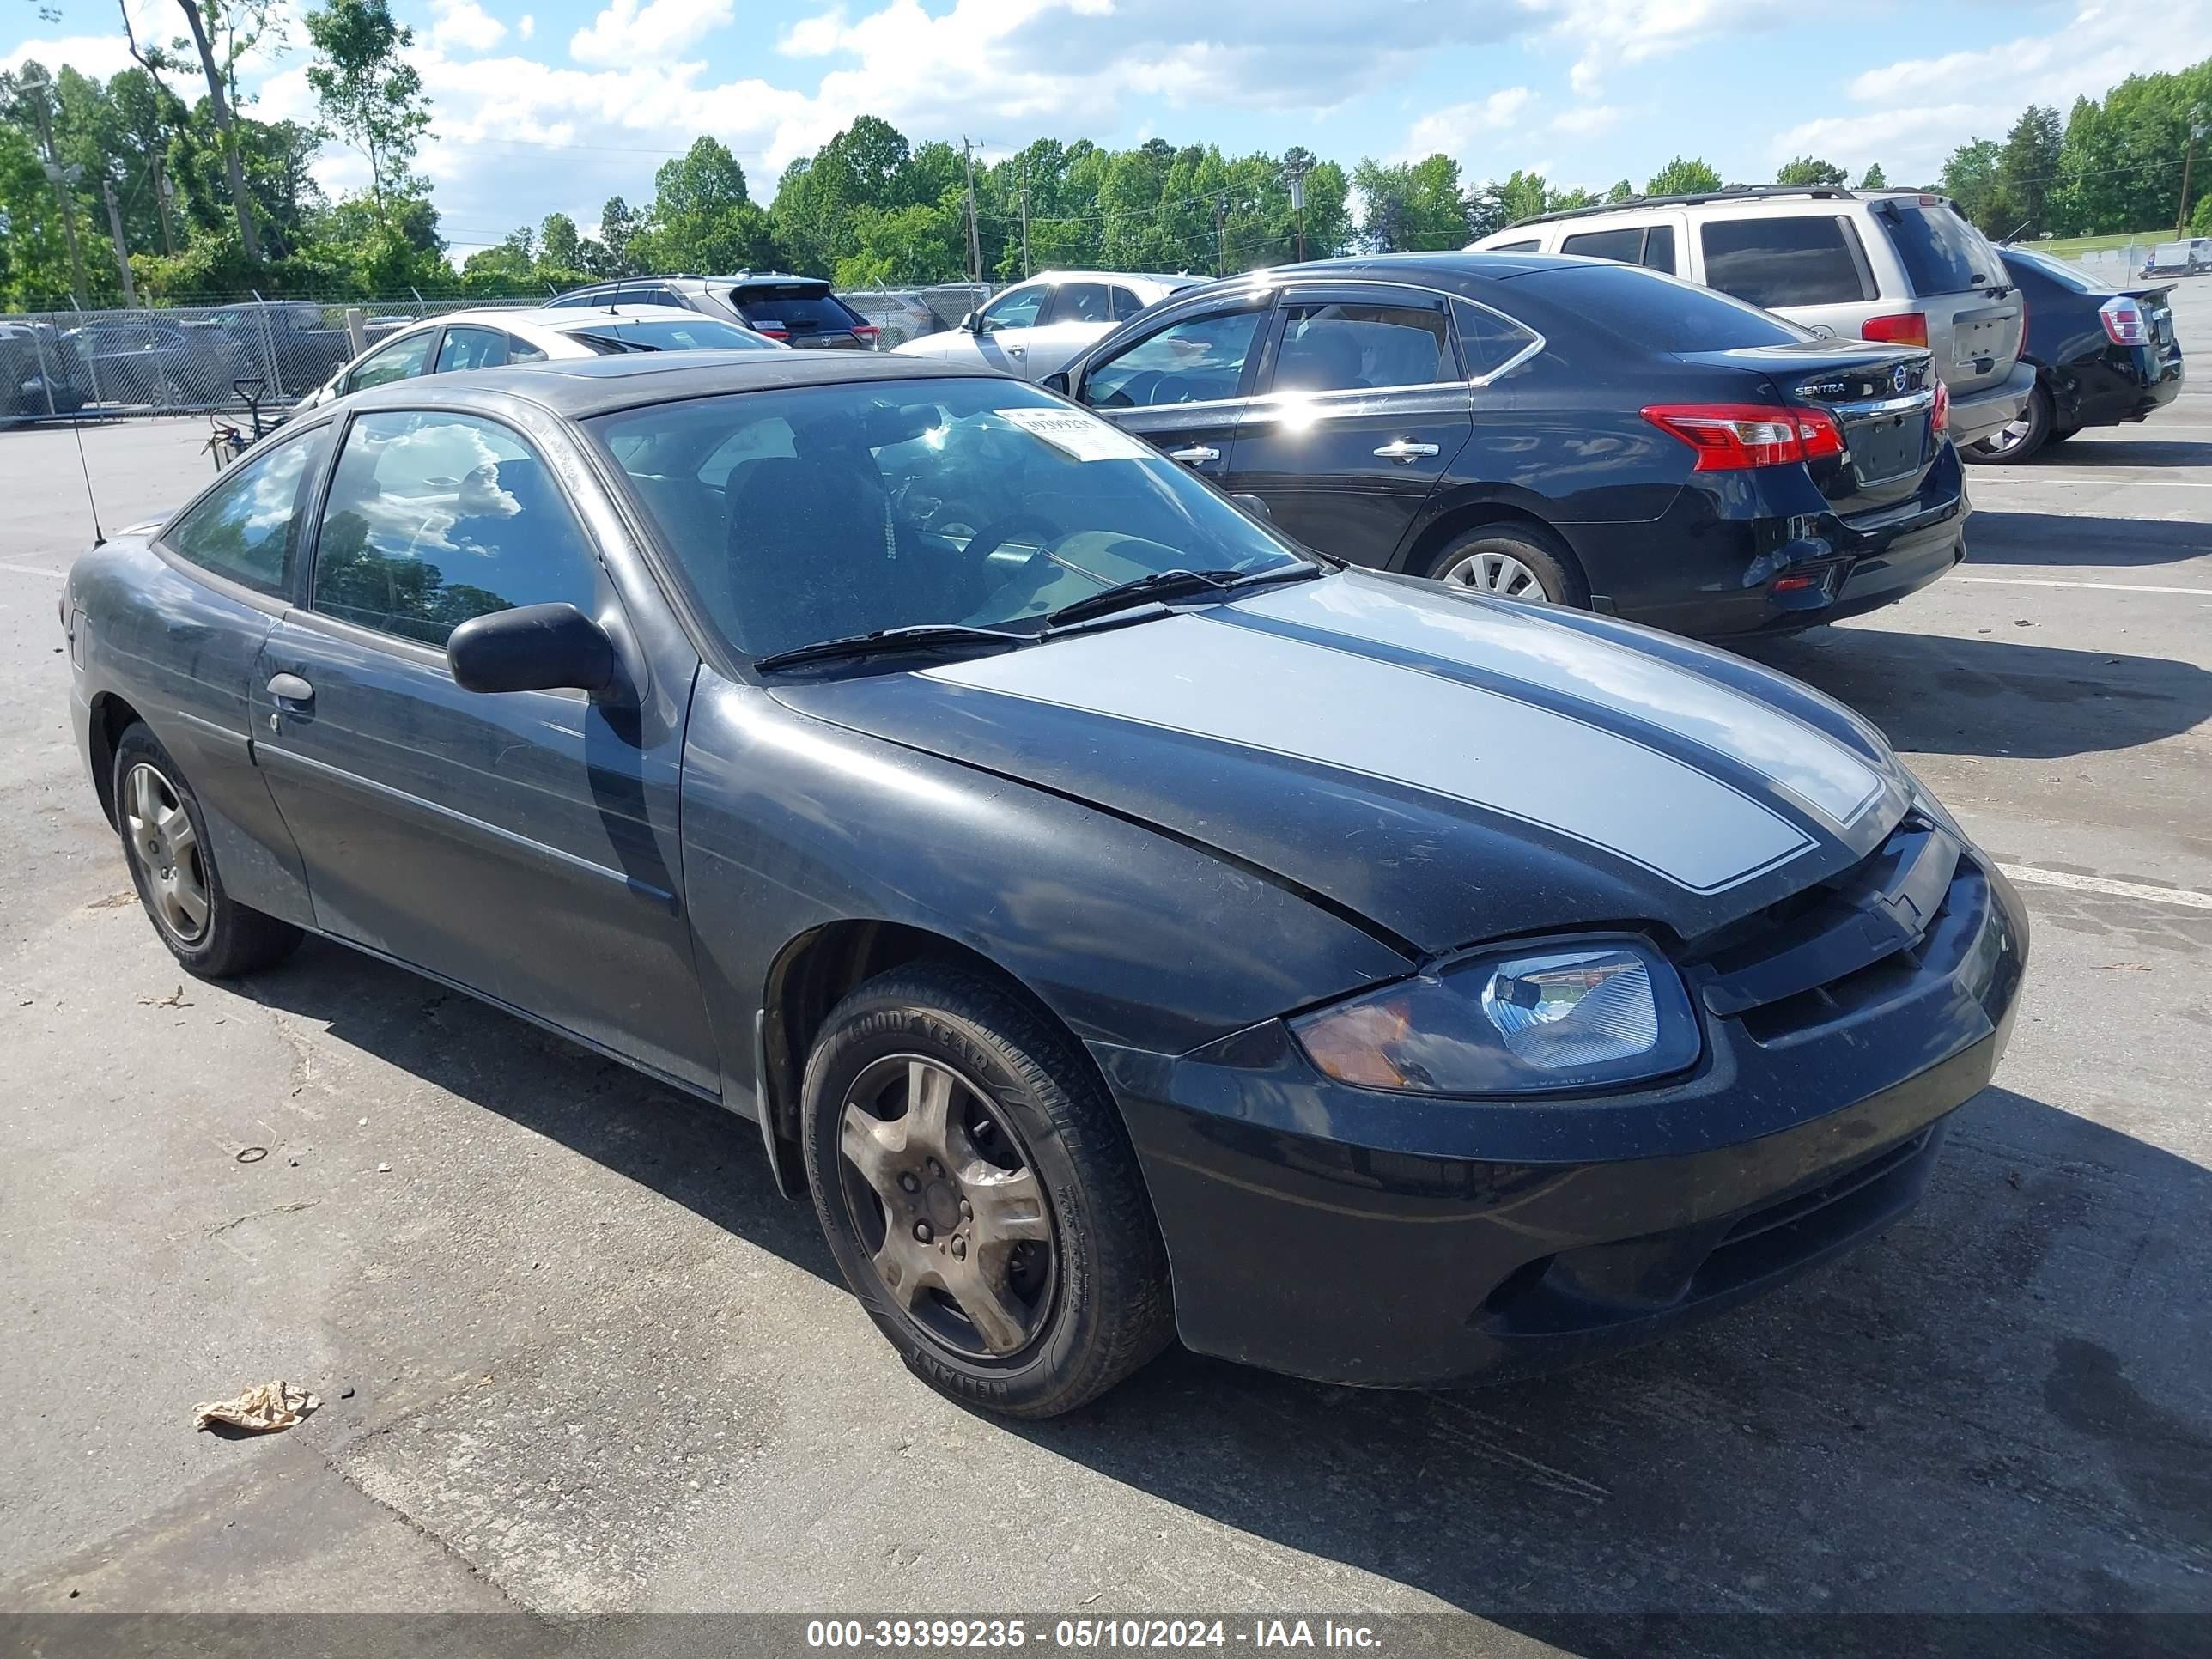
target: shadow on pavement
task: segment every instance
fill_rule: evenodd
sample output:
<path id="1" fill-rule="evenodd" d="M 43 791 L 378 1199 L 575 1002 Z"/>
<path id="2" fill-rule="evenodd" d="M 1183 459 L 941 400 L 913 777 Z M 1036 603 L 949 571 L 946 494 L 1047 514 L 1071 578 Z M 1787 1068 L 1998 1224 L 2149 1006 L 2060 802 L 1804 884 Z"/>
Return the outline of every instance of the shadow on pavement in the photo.
<path id="1" fill-rule="evenodd" d="M 757 1130 L 750 1122 L 469 997 L 329 941 L 310 938 L 291 962 L 234 985 L 240 995 L 327 1027 L 328 1038 L 366 1051 L 438 1088 L 568 1147 L 829 1282 L 842 1285 L 809 1204 L 785 1200 L 773 1188 Z"/>
<path id="2" fill-rule="evenodd" d="M 2043 465 L 2093 469 L 2127 466 L 2185 466 L 2212 464 L 2212 442 L 2155 436 L 2160 415 L 2153 414 L 2145 427 L 2128 435 L 2100 435 L 2085 441 L 2071 441 L 2051 446 L 2012 470 L 2029 477 Z"/>
<path id="3" fill-rule="evenodd" d="M 2172 1224 L 2212 1204 L 2212 1173 L 2136 1139 L 2001 1088 L 1962 1109 L 1935 1184 L 1917 1212 L 1868 1248 L 1750 1308 L 1605 1366 L 1497 1389 L 1421 1395 L 1375 1393 L 1299 1382 L 1176 1352 L 1077 1417 L 1017 1431 L 1077 1462 L 1248 1533 L 1375 1574 L 1582 1652 L 1591 1614 L 1789 1610 L 2140 1612 L 2212 1608 L 2212 1378 L 2198 1361 L 2212 1331 L 2200 1285 L 2212 1254 L 2197 1230 Z M 1704 1629 L 1696 1651 L 1775 1651 L 1774 1633 L 1745 1620 L 1741 1647 Z M 1909 1651 L 1894 1629 L 1879 1648 Z"/>
<path id="4" fill-rule="evenodd" d="M 2179 563 L 2212 552 L 2212 534 L 2202 522 L 2075 515 L 2017 510 L 1992 510 L 1978 506 L 1967 525 L 1967 573 L 1978 567 L 2018 566 L 2119 569 Z"/>
<path id="5" fill-rule="evenodd" d="M 1897 748 L 1909 752 L 2050 758 L 2130 748 L 2190 732 L 2212 715 L 2212 672 L 2178 660 L 2040 646 L 2008 608 L 1992 608 L 1988 637 L 1966 640 L 1864 626 L 1815 629 L 1801 635 L 1740 642 L 1735 647 L 1752 659 L 1806 681 L 1878 725 Z"/>

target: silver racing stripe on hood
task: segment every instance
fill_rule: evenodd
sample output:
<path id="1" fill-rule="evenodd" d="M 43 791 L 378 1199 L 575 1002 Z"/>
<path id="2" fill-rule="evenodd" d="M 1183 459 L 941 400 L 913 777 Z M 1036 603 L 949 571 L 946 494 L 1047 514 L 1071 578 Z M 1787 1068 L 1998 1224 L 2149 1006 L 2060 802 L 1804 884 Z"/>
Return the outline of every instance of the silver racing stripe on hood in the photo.
<path id="1" fill-rule="evenodd" d="M 1790 714 L 1654 656 L 1574 632 L 1496 602 L 1438 593 L 1433 598 L 1355 577 L 1275 589 L 1236 603 L 1236 610 L 1342 637 L 1411 651 L 1630 714 L 1699 748 L 1732 759 L 1768 777 L 1809 813 L 1840 830 L 1850 825 L 1883 798 L 1882 778 L 1844 744 Z"/>
<path id="2" fill-rule="evenodd" d="M 1778 813 L 1697 767 L 1586 720 L 1403 665 L 1187 613 L 1144 624 L 921 671 L 934 680 L 1236 744 L 1430 792 L 1565 835 L 1640 866 L 1695 893 L 1716 893 L 1812 848 L 1812 838 Z"/>

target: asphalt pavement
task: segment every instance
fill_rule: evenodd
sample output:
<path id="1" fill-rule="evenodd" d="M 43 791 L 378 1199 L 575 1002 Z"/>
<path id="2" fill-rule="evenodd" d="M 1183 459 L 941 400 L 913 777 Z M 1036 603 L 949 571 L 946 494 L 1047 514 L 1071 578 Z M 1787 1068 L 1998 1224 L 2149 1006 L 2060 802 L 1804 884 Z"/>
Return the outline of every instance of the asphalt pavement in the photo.
<path id="1" fill-rule="evenodd" d="M 1963 1110 L 1923 1205 L 1875 1244 L 1750 1308 L 1595 1370 L 1492 1391 L 1395 1395 L 1306 1385 L 1174 1352 L 1080 1415 L 1015 1426 L 954 1407 L 908 1377 L 841 1286 L 808 1209 L 772 1194 L 751 1128 L 428 982 L 315 942 L 281 971 L 231 987 L 182 981 L 146 922 L 69 738 L 57 598 L 88 526 L 75 434 L 0 431 L 0 1610 L 1089 1612 L 1472 1611 L 1506 1652 L 1575 1645 L 1565 1614 L 1758 1611 L 2212 1611 L 2212 277 L 2176 295 L 2196 384 L 2147 425 L 2081 434 L 2027 466 L 1973 471 L 1970 562 L 1905 605 L 1754 651 L 1867 713 L 2021 884 L 2037 929 L 2023 1014 L 1996 1085 Z M 88 428 L 82 450 L 109 527 L 173 502 L 207 467 L 199 422 Z M 301 1428 L 258 1440 L 193 1432 L 193 1404 L 281 1375 L 325 1399 Z"/>

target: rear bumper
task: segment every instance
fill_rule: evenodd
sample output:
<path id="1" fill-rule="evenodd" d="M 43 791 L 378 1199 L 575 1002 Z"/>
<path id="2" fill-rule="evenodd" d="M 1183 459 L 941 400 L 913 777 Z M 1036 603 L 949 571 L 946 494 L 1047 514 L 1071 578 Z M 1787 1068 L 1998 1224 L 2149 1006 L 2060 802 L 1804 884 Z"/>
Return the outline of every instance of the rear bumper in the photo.
<path id="1" fill-rule="evenodd" d="M 2063 424 L 2069 426 L 2097 426 L 2142 421 L 2177 398 L 2185 380 L 2185 366 L 2178 349 L 2169 349 L 2163 356 L 2156 347 L 2113 347 L 2098 355 L 2075 362 L 2060 371 L 2045 371 L 2048 384 L 2053 386 L 2053 404 Z"/>
<path id="2" fill-rule="evenodd" d="M 1952 395 L 1950 420 L 1954 441 L 1961 447 L 1977 441 L 2021 416 L 2036 381 L 2036 367 L 2026 359 L 2017 362 L 2007 379 L 1999 385 Z"/>
<path id="3" fill-rule="evenodd" d="M 1986 1085 L 2007 1041 L 2027 950 L 2025 919 L 2002 878 L 1962 865 L 1972 900 L 1940 919 L 1908 985 L 1822 1030 L 1782 1034 L 1708 1016 L 1708 1057 L 1697 1077 L 1647 1093 L 1571 1101 L 1428 1100 L 1346 1088 L 1322 1079 L 1278 1024 L 1179 1060 L 1108 1050 L 1101 1054 L 1135 1141 L 1171 1258 L 1179 1333 L 1195 1350 L 1320 1380 L 1380 1386 L 1431 1386 L 1533 1374 L 1593 1359 L 1721 1311 L 1863 1242 L 1913 1207 L 1934 1170 L 1948 1114 Z"/>

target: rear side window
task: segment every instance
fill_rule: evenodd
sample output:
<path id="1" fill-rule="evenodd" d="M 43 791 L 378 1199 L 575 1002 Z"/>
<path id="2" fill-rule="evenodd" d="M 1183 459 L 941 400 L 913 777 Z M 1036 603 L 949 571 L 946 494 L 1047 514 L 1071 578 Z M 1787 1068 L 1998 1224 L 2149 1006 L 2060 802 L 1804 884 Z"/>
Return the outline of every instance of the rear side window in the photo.
<path id="1" fill-rule="evenodd" d="M 1838 215 L 1711 220 L 1698 228 L 1707 284 L 1759 306 L 1769 307 L 1856 302 L 1875 297 L 1875 290 L 1856 229 Z"/>
<path id="2" fill-rule="evenodd" d="M 1540 246 L 1540 239 L 1529 239 L 1501 244 L 1484 251 L 1496 252 L 1534 252 Z"/>
<path id="3" fill-rule="evenodd" d="M 1562 242 L 1560 252 L 1570 255 L 1603 258 L 1630 264 L 1641 263 L 1645 231 L 1642 227 L 1627 227 L 1568 235 Z"/>
<path id="4" fill-rule="evenodd" d="M 1668 352 L 1698 352 L 1784 343 L 1814 337 L 1809 331 L 1713 290 L 1651 271 L 1619 265 L 1591 265 L 1553 269 L 1516 279 L 1515 285 L 1534 284 L 1534 291 L 1553 304 L 1570 308 L 1588 321 L 1641 347 Z"/>
<path id="5" fill-rule="evenodd" d="M 1875 219 L 1887 229 L 1917 295 L 1962 293 L 1978 284 L 2002 281 L 2000 263 L 1981 234 L 1946 204 L 1884 200 L 1875 204 Z"/>
<path id="6" fill-rule="evenodd" d="M 298 538 L 298 516 L 309 481 L 314 475 L 331 435 L 328 426 L 293 438 L 231 471 L 217 487 L 167 530 L 162 539 L 171 550 L 194 564 L 252 588 L 274 594 L 288 588 Z"/>
<path id="7" fill-rule="evenodd" d="M 749 323 L 775 322 L 795 334 L 849 329 L 857 317 L 826 290 L 793 288 L 781 289 L 744 289 L 733 294 L 732 301 Z"/>
<path id="8" fill-rule="evenodd" d="M 502 331 L 471 325 L 448 325 L 436 359 L 435 372 L 441 374 L 503 366 L 507 361 L 509 337 Z"/>
<path id="9" fill-rule="evenodd" d="M 1456 377 L 1445 316 L 1438 308 L 1322 302 L 1286 307 L 1283 337 L 1273 379 L 1273 391 L 1324 392 L 1425 385 Z"/>
<path id="10" fill-rule="evenodd" d="M 1649 228 L 1640 264 L 1646 267 L 1672 274 L 1677 272 L 1674 230 L 1671 225 L 1655 225 Z"/>
<path id="11" fill-rule="evenodd" d="M 1540 338 L 1535 331 L 1488 307 L 1459 301 L 1455 307 L 1462 347 L 1470 377 L 1477 380 L 1497 373 Z"/>
<path id="12" fill-rule="evenodd" d="M 1144 303 L 1134 292 L 1124 287 L 1115 286 L 1110 289 L 1110 315 L 1112 320 L 1120 321 L 1136 316 L 1143 308 Z"/>
<path id="13" fill-rule="evenodd" d="M 1111 319 L 1108 287 L 1099 283 L 1075 282 L 1060 283 L 1056 289 L 1051 317 L 1054 323 L 1105 324 Z"/>

